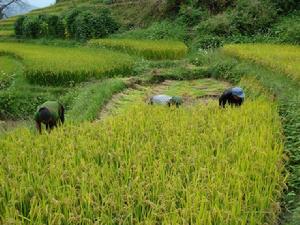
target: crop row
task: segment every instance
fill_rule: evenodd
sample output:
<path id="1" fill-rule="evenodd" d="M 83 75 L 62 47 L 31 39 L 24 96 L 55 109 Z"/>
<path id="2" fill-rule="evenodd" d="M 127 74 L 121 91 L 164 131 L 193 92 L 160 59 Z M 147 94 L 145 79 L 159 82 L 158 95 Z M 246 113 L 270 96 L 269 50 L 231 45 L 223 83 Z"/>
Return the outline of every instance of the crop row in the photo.
<path id="1" fill-rule="evenodd" d="M 178 59 L 182 58 L 186 55 L 188 50 L 187 46 L 183 43 L 178 41 L 164 40 L 154 41 L 156 40 L 145 40 L 123 39 L 95 39 L 89 41 L 88 44 L 92 46 L 96 46 L 115 49 L 134 54 L 144 57 L 147 59 L 158 59 L 156 60 L 165 59 Z"/>
<path id="2" fill-rule="evenodd" d="M 275 71 L 279 69 L 281 71 L 287 74 L 300 82 L 300 47 L 293 45 L 282 45 L 260 44 L 238 44 L 234 45 L 226 45 L 223 49 L 225 54 L 241 58 L 242 59 L 249 59 L 257 63 L 273 68 Z"/>
<path id="3" fill-rule="evenodd" d="M 28 130 L 21 129 L 0 140 L 0 223 L 23 224 L 29 222 L 33 224 L 191 224 L 254 225 L 274 222 L 277 214 L 277 202 L 280 198 L 283 184 L 282 144 L 280 122 L 275 107 L 261 98 L 254 101 L 249 100 L 241 109 L 232 108 L 222 110 L 214 103 L 187 108 L 171 109 L 163 107 L 153 107 L 142 104 L 131 107 L 123 113 L 96 123 L 85 123 L 74 126 L 68 125 L 54 131 L 49 135 L 36 135 Z"/>
<path id="4" fill-rule="evenodd" d="M 49 85 L 49 84 L 58 85 L 73 82 L 79 82 L 94 78 L 99 79 L 107 77 L 111 77 L 117 75 L 127 74 L 131 71 L 134 61 L 127 55 L 106 50 L 83 48 L 68 48 L 18 43 L 6 43 L 2 42 L 0 45 L 0 54 L 9 54 L 22 59 L 25 66 L 24 73 L 25 76 L 30 82 L 35 83 Z"/>

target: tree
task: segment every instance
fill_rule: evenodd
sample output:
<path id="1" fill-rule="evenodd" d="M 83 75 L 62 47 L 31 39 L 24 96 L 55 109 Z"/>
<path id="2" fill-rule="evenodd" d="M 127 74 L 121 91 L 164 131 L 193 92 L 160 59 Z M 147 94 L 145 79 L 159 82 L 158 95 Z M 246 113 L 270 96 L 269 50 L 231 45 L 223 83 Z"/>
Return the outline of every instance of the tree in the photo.
<path id="1" fill-rule="evenodd" d="M 21 3 L 23 1 L 21 0 L 0 0 L 0 19 L 5 18 L 6 16 L 4 10 L 5 12 L 5 9 L 14 3 L 17 4 Z"/>

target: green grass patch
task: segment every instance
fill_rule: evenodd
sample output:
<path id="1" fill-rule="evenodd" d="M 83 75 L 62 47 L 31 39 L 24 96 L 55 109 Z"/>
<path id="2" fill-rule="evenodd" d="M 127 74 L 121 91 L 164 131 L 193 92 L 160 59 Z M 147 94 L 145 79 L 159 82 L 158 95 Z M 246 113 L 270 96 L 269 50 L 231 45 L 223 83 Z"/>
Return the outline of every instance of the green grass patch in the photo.
<path id="1" fill-rule="evenodd" d="M 20 73 L 22 69 L 22 64 L 13 58 L 8 56 L 0 56 L 0 90 L 9 87 L 17 74 L 18 73 Z"/>
<path id="2" fill-rule="evenodd" d="M 88 45 L 92 46 L 96 46 L 115 49 L 134 54 L 141 56 L 147 59 L 154 59 L 158 60 L 165 59 L 179 59 L 185 57 L 187 53 L 188 49 L 186 45 L 182 42 L 161 40 L 160 41 L 148 40 L 121 39 L 95 39 L 88 41 Z"/>
<path id="3" fill-rule="evenodd" d="M 71 108 L 67 113 L 67 120 L 69 120 L 78 123 L 78 122 L 89 121 L 96 119 L 100 109 L 104 106 L 104 104 L 108 102 L 114 94 L 121 91 L 127 87 L 124 82 L 118 79 L 112 79 L 110 80 L 106 80 L 102 82 L 94 84 L 89 85 L 81 90 L 79 94 L 73 101 L 74 101 L 70 108 Z"/>
<path id="4" fill-rule="evenodd" d="M 68 48 L 19 43 L 2 43 L 0 45 L 0 54 L 10 54 L 22 59 L 25 68 L 24 71 L 24 76 L 32 83 L 48 85 L 58 85 L 74 83 L 88 80 L 93 78 L 96 79 L 101 79 L 109 77 L 127 74 L 131 71 L 134 63 L 133 59 L 127 55 L 106 50 L 83 48 Z"/>

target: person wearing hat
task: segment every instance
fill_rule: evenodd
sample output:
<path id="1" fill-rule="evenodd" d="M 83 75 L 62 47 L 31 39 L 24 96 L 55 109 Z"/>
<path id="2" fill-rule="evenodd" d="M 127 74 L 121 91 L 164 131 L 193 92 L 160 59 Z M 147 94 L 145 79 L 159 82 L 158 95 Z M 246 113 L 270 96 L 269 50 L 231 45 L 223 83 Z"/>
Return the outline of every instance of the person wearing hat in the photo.
<path id="1" fill-rule="evenodd" d="M 226 103 L 228 102 L 229 105 L 240 106 L 241 106 L 244 101 L 245 97 L 245 95 L 243 89 L 239 87 L 234 87 L 224 91 L 224 92 L 219 99 L 219 105 L 224 108 L 225 108 Z"/>
<path id="2" fill-rule="evenodd" d="M 172 105 L 176 105 L 177 109 L 182 103 L 182 98 L 178 96 L 159 95 L 155 95 L 150 98 L 150 103 L 151 105 L 155 104 L 164 105 L 168 105 L 170 107 Z"/>
<path id="3" fill-rule="evenodd" d="M 64 115 L 64 108 L 59 102 L 55 101 L 47 101 L 38 107 L 36 112 L 34 116 L 34 119 L 36 123 L 36 127 L 38 130 L 40 134 L 41 132 L 41 125 L 42 123 L 46 125 L 46 129 L 49 131 L 55 127 L 60 123 L 63 124 L 65 120 Z"/>

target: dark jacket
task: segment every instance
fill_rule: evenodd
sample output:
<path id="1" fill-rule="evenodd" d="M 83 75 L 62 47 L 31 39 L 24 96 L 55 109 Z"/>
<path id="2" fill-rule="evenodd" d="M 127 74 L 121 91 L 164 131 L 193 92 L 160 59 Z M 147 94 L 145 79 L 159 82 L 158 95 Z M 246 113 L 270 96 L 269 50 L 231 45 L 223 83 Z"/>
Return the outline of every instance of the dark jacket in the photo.
<path id="1" fill-rule="evenodd" d="M 234 96 L 231 89 L 229 89 L 227 90 L 223 93 L 219 99 L 219 105 L 223 107 L 225 107 L 225 106 L 227 103 L 227 101 L 229 105 L 241 106 L 242 102 L 243 104 L 244 98 L 239 98 L 241 97 Z"/>

